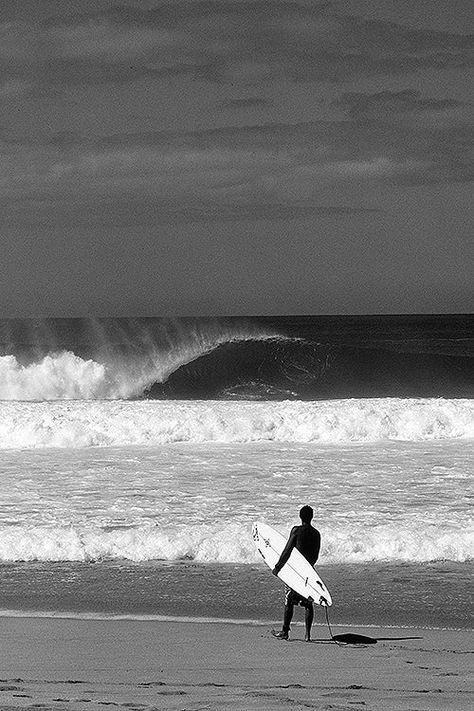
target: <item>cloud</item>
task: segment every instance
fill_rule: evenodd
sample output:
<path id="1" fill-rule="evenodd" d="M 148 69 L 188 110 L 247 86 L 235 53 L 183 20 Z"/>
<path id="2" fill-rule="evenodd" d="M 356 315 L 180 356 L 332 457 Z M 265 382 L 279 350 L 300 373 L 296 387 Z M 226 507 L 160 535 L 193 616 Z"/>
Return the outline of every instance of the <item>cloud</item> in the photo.
<path id="1" fill-rule="evenodd" d="M 472 67 L 473 38 L 468 36 L 445 32 L 409 28 L 396 23 L 338 14 L 331 10 L 330 3 L 302 3 L 285 0 L 220 1 L 214 0 L 176 1 L 168 4 L 109 7 L 92 12 L 58 15 L 33 23 L 25 19 L 0 25 L 2 69 L 8 79 L 12 70 L 20 80 L 28 81 L 40 76 L 42 88 L 130 81 L 145 76 L 167 76 L 186 75 L 213 82 L 249 82 L 285 78 L 294 82 L 318 80 L 340 82 L 352 77 L 406 73 L 428 68 Z"/>
<path id="2" fill-rule="evenodd" d="M 404 90 L 399 92 L 385 91 L 372 94 L 360 93 L 343 93 L 332 105 L 344 110 L 351 119 L 389 119 L 395 116 L 395 120 L 399 120 L 400 116 L 428 112 L 439 112 L 457 108 L 464 105 L 464 103 L 453 99 L 444 99 L 422 98 L 421 93 L 413 90 Z"/>
<path id="3" fill-rule="evenodd" d="M 0 193 L 4 221 L 41 219 L 60 223 L 66 221 L 124 221 L 128 213 L 139 219 L 171 222 L 198 220 L 286 219 L 324 213 L 343 214 L 358 209 L 374 211 L 371 201 L 361 201 L 360 186 L 372 187 L 361 194 L 370 194 L 384 186 L 458 182 L 472 179 L 472 129 L 467 126 L 454 129 L 414 129 L 402 125 L 362 124 L 346 121 L 297 123 L 223 128 L 191 133 L 175 132 L 151 132 L 147 134 L 119 134 L 98 138 L 62 132 L 45 143 L 3 142 L 0 146 Z"/>

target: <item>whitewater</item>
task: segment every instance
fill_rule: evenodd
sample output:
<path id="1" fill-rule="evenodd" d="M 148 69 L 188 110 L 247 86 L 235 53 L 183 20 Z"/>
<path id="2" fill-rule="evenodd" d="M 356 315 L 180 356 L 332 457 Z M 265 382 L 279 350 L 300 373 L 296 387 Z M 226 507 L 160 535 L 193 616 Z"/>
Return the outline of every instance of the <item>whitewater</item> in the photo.
<path id="1" fill-rule="evenodd" d="M 0 449 L 51 447 L 125 446 L 130 445 L 153 446 L 179 442 L 195 443 L 308 442 L 334 443 L 359 442 L 376 442 L 388 440 L 419 441 L 474 438 L 474 400 L 380 398 L 309 402 L 136 401 L 98 401 L 0 402 Z"/>
<path id="2" fill-rule="evenodd" d="M 323 402 L 289 402 L 113 401 L 4 402 L 0 404 L 0 432 L 2 492 L 0 507 L 0 559 L 5 561 L 190 560 L 212 563 L 254 563 L 257 559 L 250 532 L 254 519 L 262 518 L 286 531 L 304 502 L 314 504 L 324 537 L 324 559 L 330 563 L 385 561 L 468 561 L 474 557 L 474 528 L 472 512 L 472 481 L 474 401 L 377 399 Z"/>

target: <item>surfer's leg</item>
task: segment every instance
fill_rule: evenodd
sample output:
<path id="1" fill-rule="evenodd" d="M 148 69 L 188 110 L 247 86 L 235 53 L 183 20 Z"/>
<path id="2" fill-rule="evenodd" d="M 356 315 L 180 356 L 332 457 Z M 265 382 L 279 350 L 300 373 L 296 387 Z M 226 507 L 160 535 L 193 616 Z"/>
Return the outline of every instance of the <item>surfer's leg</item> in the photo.
<path id="1" fill-rule="evenodd" d="M 292 620 L 294 609 L 294 604 L 286 604 L 284 610 L 284 614 L 282 631 L 288 635 L 290 630 L 290 625 Z"/>
<path id="2" fill-rule="evenodd" d="M 282 632 L 288 636 L 290 630 L 290 626 L 292 619 L 294 611 L 294 606 L 297 602 L 294 591 L 290 588 L 286 586 L 285 597 L 285 602 L 283 624 Z"/>
<path id="3" fill-rule="evenodd" d="M 293 615 L 294 608 L 293 591 L 288 587 L 286 587 L 285 594 L 285 602 L 283 622 L 282 631 L 275 633 L 274 631 L 274 636 L 279 638 L 287 640 L 289 637 L 290 626 Z"/>
<path id="4" fill-rule="evenodd" d="M 272 631 L 273 636 L 283 640 L 288 640 L 289 638 L 290 624 L 292 619 L 294 606 L 290 604 L 285 604 L 282 630 L 278 632 Z"/>
<path id="5" fill-rule="evenodd" d="M 305 607 L 305 626 L 306 630 L 305 637 L 305 641 L 311 641 L 311 629 L 313 621 L 314 615 L 314 608 L 313 603 L 309 602 Z"/>

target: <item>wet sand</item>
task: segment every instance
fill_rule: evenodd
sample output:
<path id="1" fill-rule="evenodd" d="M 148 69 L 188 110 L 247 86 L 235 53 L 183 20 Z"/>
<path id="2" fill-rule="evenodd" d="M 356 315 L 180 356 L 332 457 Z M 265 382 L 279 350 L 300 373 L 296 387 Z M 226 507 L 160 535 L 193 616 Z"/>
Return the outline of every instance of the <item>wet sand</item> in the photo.
<path id="1" fill-rule="evenodd" d="M 225 564 L 201 563 L 193 561 L 142 561 L 105 560 L 100 562 L 52 561 L 3 562 L 0 566 L 1 609 L 37 613 L 84 614 L 145 616 L 215 618 L 233 620 L 278 621 L 282 612 L 284 588 L 280 580 L 272 576 L 262 560 L 255 565 L 229 563 Z M 318 565 L 318 571 L 330 590 L 334 600 L 329 616 L 332 624 L 383 627 L 397 625 L 404 627 L 472 628 L 472 581 L 474 577 L 474 562 L 439 561 L 428 563 L 389 562 L 350 564 Z M 324 608 L 316 607 L 315 623 L 325 623 Z"/>
<path id="2" fill-rule="evenodd" d="M 278 641 L 271 636 L 267 626 L 221 623 L 168 622 L 153 620 L 113 620 L 4 617 L 0 619 L 0 709 L 20 708 L 39 709 L 102 709 L 106 706 L 141 710 L 162 709 L 184 710 L 213 709 L 330 709 L 337 711 L 359 708 L 376 711 L 383 709 L 398 711 L 469 710 L 474 707 L 473 650 L 473 633 L 469 631 L 380 628 L 357 628 L 358 632 L 380 639 L 377 644 L 361 648 L 341 647 L 329 642 L 327 627 L 314 627 L 314 641 L 309 644 L 302 641 L 303 627 L 295 625 L 289 642 Z M 333 633 L 355 631 L 349 628 L 336 628 Z"/>

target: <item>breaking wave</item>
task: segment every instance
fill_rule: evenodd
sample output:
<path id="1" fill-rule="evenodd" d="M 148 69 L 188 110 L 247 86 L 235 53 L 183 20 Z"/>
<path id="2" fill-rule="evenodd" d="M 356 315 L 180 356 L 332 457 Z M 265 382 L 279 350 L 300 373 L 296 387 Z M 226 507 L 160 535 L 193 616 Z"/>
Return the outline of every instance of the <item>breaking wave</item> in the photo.
<path id="1" fill-rule="evenodd" d="M 209 563 L 254 563 L 259 559 L 250 534 L 250 522 L 246 524 L 231 524 L 225 529 L 203 525 L 164 529 L 154 526 L 142 526 L 105 530 L 99 527 L 62 527 L 18 526 L 0 530 L 0 561 L 90 561 L 124 559 L 135 561 L 160 560 L 190 560 Z M 339 523 L 336 535 L 330 531 L 324 533 L 324 563 L 356 563 L 380 561 L 402 561 L 421 562 L 438 560 L 465 561 L 474 558 L 474 523 L 464 518 L 457 526 L 440 523 L 428 525 L 423 521 L 405 521 L 358 530 L 354 525 L 346 528 Z"/>
<path id="2" fill-rule="evenodd" d="M 419 441 L 474 437 L 474 400 L 380 398 L 308 402 L 138 401 L 108 401 L 0 402 L 0 449 L 51 447 L 127 446 L 131 445 L 150 446 L 179 442 L 198 443 L 210 442 L 233 443 L 264 442 L 318 442 L 332 444 L 351 442 L 375 442 L 387 440 Z"/>
<path id="3" fill-rule="evenodd" d="M 356 325 L 335 319 L 325 326 L 316 319 L 260 319 L 60 319 L 0 321 L 0 399 L 13 401 L 130 399 L 295 400 L 376 397 L 474 397 L 474 338 L 464 336 L 471 324 L 467 318 L 459 324 L 441 323 L 436 327 L 447 337 L 434 337 L 426 325 L 427 338 L 420 338 L 418 322 L 409 322 L 402 328 L 387 322 L 386 332 L 380 332 L 380 324 L 369 322 Z"/>
<path id="4" fill-rule="evenodd" d="M 305 349 L 300 340 L 270 337 L 257 340 L 243 337 L 234 341 L 202 343 L 178 355 L 149 354 L 145 357 L 134 356 L 126 360 L 117 357 L 114 362 L 102 363 L 83 358 L 69 351 L 44 356 L 38 361 L 24 365 L 13 355 L 0 357 L 0 400 L 13 401 L 131 399 L 142 397 L 154 399 L 192 398 L 251 399 L 281 399 L 298 397 L 297 389 L 303 383 L 316 380 L 323 366 L 318 356 L 316 346 L 308 344 Z"/>
<path id="5" fill-rule="evenodd" d="M 254 342 L 264 344 L 267 340 L 274 344 L 290 340 L 258 329 L 255 325 L 244 321 L 230 325 L 212 320 L 159 321 L 152 326 L 139 320 L 127 319 L 110 319 L 91 321 L 57 319 L 50 326 L 44 321 L 39 333 L 30 325 L 26 333 L 17 333 L 7 339 L 3 335 L 5 355 L 0 356 L 0 400 L 21 400 L 25 401 L 87 399 L 132 399 L 150 395 L 150 390 L 155 385 L 155 396 L 166 397 L 168 393 L 159 390 L 159 386 L 167 381 L 171 374 L 225 345 Z M 20 321 L 19 330 L 26 328 L 25 323 Z"/>

